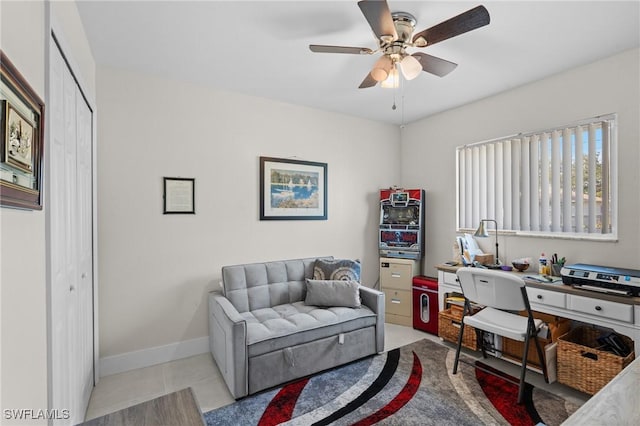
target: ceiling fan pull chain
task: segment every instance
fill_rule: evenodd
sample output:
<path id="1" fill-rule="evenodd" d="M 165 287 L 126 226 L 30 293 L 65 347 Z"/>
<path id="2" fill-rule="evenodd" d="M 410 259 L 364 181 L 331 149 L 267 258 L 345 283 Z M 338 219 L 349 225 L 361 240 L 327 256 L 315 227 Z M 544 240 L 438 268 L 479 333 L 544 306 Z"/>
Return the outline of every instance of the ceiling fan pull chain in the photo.
<path id="1" fill-rule="evenodd" d="M 400 84 L 402 84 L 401 103 L 401 128 L 403 128 L 405 123 L 404 116 L 405 105 L 404 84 L 405 84 L 404 81 Z"/>

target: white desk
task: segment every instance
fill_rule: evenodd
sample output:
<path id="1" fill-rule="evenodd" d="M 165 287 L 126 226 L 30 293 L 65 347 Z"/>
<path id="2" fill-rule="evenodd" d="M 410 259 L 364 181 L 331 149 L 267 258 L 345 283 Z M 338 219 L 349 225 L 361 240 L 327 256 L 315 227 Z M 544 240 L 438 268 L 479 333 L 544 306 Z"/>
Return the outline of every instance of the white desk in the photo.
<path id="1" fill-rule="evenodd" d="M 635 353 L 640 355 L 640 298 L 610 295 L 586 290 L 582 290 L 560 283 L 550 284 L 527 281 L 527 292 L 532 310 L 563 317 L 599 326 L 610 328 L 621 334 L 626 335 L 634 341 Z M 444 310 L 444 299 L 451 293 L 462 293 L 455 273 L 458 268 L 445 265 L 437 265 L 439 285 L 438 289 L 439 309 Z M 522 277 L 528 273 L 505 272 L 522 275 Z"/>

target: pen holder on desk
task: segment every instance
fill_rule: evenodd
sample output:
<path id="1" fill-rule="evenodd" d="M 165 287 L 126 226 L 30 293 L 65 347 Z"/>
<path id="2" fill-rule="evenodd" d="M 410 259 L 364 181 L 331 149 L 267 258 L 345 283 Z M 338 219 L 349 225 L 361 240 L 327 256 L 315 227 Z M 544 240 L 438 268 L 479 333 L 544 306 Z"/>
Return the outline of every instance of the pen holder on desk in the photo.
<path id="1" fill-rule="evenodd" d="M 561 275 L 561 270 L 563 266 L 562 264 L 552 264 L 551 267 L 551 275 L 560 277 Z"/>

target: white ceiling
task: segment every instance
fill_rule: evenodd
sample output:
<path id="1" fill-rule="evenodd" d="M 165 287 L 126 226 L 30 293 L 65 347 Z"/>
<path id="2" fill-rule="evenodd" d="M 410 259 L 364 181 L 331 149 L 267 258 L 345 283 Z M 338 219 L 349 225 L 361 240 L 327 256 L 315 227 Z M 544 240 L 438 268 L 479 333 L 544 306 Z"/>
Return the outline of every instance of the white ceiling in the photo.
<path id="1" fill-rule="evenodd" d="M 122 68 L 306 106 L 396 124 L 406 123 L 591 62 L 640 45 L 640 1 L 529 1 L 388 1 L 391 11 L 407 11 L 417 17 L 416 31 L 423 30 L 481 4 L 487 8 L 491 17 L 489 25 L 423 49 L 414 49 L 460 64 L 452 73 L 442 78 L 424 72 L 401 89 L 357 88 L 379 56 L 311 53 L 308 44 L 338 45 L 377 48 L 374 36 L 355 0 L 325 1 L 113 1 L 81 0 L 78 6 L 96 62 L 100 65 Z M 394 97 L 398 107 L 393 111 Z"/>

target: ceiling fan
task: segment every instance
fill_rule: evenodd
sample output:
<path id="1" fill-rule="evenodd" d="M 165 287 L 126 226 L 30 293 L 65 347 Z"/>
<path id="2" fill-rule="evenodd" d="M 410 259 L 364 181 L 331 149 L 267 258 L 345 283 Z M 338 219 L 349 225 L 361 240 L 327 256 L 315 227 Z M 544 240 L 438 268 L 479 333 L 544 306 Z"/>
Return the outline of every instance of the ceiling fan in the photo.
<path id="1" fill-rule="evenodd" d="M 485 6 L 478 6 L 427 29 L 414 34 L 416 19 L 411 14 L 404 12 L 391 12 L 385 0 L 362 0 L 357 3 L 378 40 L 378 48 L 374 50 L 366 47 L 356 47 L 317 45 L 313 44 L 309 45 L 310 51 L 321 53 L 334 53 L 371 55 L 382 51 L 381 56 L 358 88 L 374 87 L 379 81 L 383 87 L 397 87 L 399 79 L 398 68 L 406 80 L 412 80 L 422 71 L 442 77 L 448 74 L 456 68 L 458 64 L 424 53 L 418 52 L 411 54 L 407 53 L 408 48 L 423 48 L 489 24 L 491 19 Z"/>

